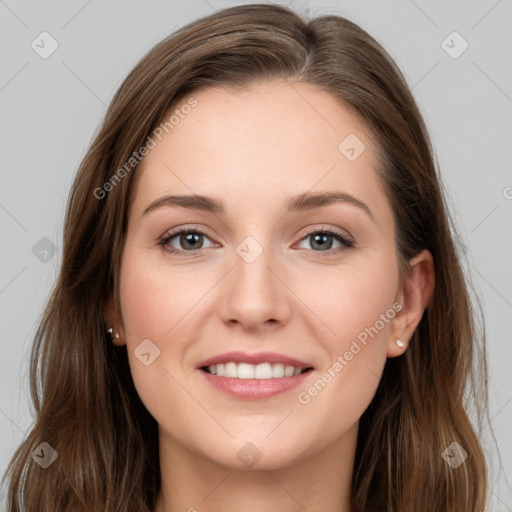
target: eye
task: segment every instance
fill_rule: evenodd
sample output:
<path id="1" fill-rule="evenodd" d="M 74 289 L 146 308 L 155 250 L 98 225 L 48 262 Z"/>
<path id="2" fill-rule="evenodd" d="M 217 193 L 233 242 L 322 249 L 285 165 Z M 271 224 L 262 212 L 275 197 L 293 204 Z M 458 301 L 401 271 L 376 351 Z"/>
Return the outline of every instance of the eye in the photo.
<path id="1" fill-rule="evenodd" d="M 348 235 L 340 231 L 333 229 L 317 229 L 310 230 L 307 235 L 301 239 L 301 242 L 311 240 L 310 244 L 314 252 L 319 252 L 318 256 L 331 255 L 334 253 L 338 253 L 354 247 L 355 243 Z M 333 245 L 337 242 L 339 246 L 333 249 Z"/>
<path id="2" fill-rule="evenodd" d="M 199 251 L 204 248 L 203 245 L 205 239 L 209 239 L 205 233 L 195 228 L 194 229 L 188 228 L 182 228 L 166 234 L 157 244 L 170 253 L 178 253 L 190 255 L 194 255 Z M 171 242 L 180 244 L 182 248 L 176 248 Z"/>

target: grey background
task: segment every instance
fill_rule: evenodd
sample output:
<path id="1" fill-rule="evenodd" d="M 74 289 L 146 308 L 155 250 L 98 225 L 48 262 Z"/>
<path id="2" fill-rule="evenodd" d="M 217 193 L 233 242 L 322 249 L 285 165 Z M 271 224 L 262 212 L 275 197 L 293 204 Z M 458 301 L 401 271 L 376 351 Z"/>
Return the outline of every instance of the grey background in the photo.
<path id="1" fill-rule="evenodd" d="M 0 381 L 0 474 L 4 471 L 11 454 L 31 424 L 28 396 L 27 368 L 29 349 L 35 326 L 56 277 L 61 259 L 62 220 L 71 181 L 113 94 L 133 65 L 155 44 L 183 24 L 221 8 L 242 3 L 217 0 L 191 0 L 183 4 L 167 1 L 28 1 L 0 0 L 0 36 L 1 40 L 0 101 L 2 116 L 0 126 L 1 159 L 0 218 L 2 233 L 0 277 L 1 333 Z M 502 460 L 502 468 L 486 427 L 482 437 L 492 463 L 490 510 L 512 511 L 512 494 L 505 475 L 512 475 L 512 397 L 511 374 L 512 351 L 511 326 L 512 301 L 511 272 L 512 234 L 510 219 L 512 204 L 512 58 L 512 0 L 434 1 L 419 0 L 310 2 L 296 0 L 289 3 L 301 12 L 341 14 L 361 25 L 387 49 L 405 74 L 429 127 L 457 225 L 470 262 L 468 269 L 484 306 L 487 328 L 490 375 L 490 413 Z M 468 42 L 469 48 L 456 59 L 448 55 L 440 44 L 455 30 Z M 30 45 L 45 30 L 59 43 L 56 51 L 44 60 Z M 454 53 L 462 48 L 460 39 L 447 39 Z"/>

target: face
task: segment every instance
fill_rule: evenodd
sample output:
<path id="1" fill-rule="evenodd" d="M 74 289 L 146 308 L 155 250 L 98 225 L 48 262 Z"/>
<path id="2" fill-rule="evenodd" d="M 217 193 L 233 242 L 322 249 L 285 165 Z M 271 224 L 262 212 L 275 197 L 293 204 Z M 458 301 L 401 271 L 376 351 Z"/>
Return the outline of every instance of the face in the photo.
<path id="1" fill-rule="evenodd" d="M 392 210 L 378 175 L 376 147 L 358 119 L 332 95 L 305 84 L 276 81 L 261 83 L 242 93 L 206 87 L 191 94 L 197 103 L 160 137 L 139 166 L 133 190 L 120 274 L 120 334 L 127 347 L 134 382 L 142 401 L 159 424 L 161 443 L 229 467 L 242 467 L 258 459 L 258 468 L 281 468 L 355 437 L 359 419 L 374 395 L 394 336 L 401 294 Z M 311 198 L 328 193 L 338 193 L 331 202 Z M 165 196 L 195 196 L 195 201 L 171 200 Z M 200 201 L 197 196 L 207 196 L 216 202 Z"/>

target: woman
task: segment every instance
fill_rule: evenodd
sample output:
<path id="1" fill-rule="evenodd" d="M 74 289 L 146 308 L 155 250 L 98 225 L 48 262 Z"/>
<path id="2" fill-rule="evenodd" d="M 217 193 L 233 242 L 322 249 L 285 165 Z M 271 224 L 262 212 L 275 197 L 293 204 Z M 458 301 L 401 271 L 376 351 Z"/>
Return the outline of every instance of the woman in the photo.
<path id="1" fill-rule="evenodd" d="M 186 26 L 151 50 L 128 76 L 113 99 L 99 133 L 83 161 L 71 191 L 66 215 L 62 270 L 36 335 L 32 359 L 32 390 L 37 416 L 32 432 L 15 453 L 8 471 L 10 511 L 49 511 L 306 510 L 311 511 L 481 511 L 486 503 L 486 464 L 463 398 L 471 379 L 478 346 L 471 307 L 423 120 L 399 70 L 383 48 L 358 26 L 339 16 L 326 16 L 306 21 L 284 7 L 259 4 L 228 8 Z M 475 405 L 484 407 L 474 392 Z"/>

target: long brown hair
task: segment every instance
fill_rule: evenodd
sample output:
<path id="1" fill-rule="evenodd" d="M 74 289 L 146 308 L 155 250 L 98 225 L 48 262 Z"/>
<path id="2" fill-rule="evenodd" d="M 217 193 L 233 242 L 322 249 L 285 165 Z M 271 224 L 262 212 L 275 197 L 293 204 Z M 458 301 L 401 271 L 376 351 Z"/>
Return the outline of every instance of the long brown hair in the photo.
<path id="1" fill-rule="evenodd" d="M 329 92 L 359 115 L 376 141 L 381 155 L 379 171 L 395 215 L 398 249 L 401 266 L 424 248 L 433 254 L 436 276 L 434 295 L 404 356 L 388 360 L 374 399 L 361 418 L 352 489 L 352 511 L 421 512 L 475 512 L 484 510 L 486 495 L 486 467 L 483 452 L 468 416 L 470 404 L 477 413 L 486 408 L 485 351 L 478 335 L 467 284 L 453 240 L 452 228 L 425 124 L 401 72 L 383 48 L 359 26 L 339 16 L 327 15 L 308 20 L 286 8 L 265 3 L 227 8 L 189 24 L 154 47 L 129 74 L 113 98 L 100 129 L 80 167 L 72 187 L 66 211 L 61 271 L 37 330 L 31 356 L 31 393 L 35 411 L 35 425 L 13 456 L 8 469 L 8 504 L 10 512 L 99 511 L 151 512 L 160 486 L 157 424 L 141 402 L 132 381 L 125 349 L 115 348 L 105 332 L 104 309 L 110 294 L 119 305 L 119 264 L 125 236 L 128 203 L 138 163 L 130 160 L 160 123 L 171 105 L 201 86 L 248 87 L 256 81 L 275 78 L 311 84 Z M 35 463 L 30 454 L 44 441 L 58 453 L 58 458 L 45 470 Z M 456 469 L 448 465 L 440 454 L 455 441 L 468 453 L 468 459 Z M 124 175 L 110 188 L 106 184 L 124 166 Z"/>

